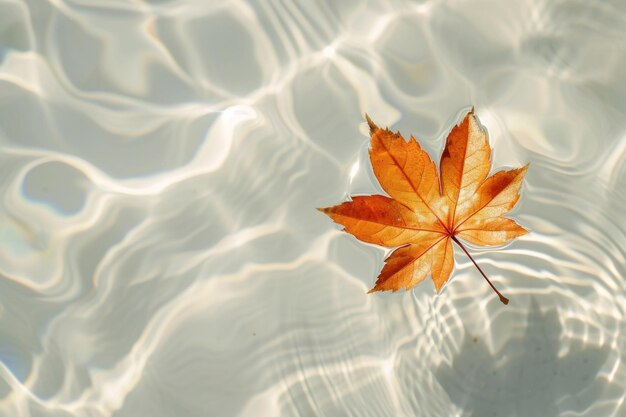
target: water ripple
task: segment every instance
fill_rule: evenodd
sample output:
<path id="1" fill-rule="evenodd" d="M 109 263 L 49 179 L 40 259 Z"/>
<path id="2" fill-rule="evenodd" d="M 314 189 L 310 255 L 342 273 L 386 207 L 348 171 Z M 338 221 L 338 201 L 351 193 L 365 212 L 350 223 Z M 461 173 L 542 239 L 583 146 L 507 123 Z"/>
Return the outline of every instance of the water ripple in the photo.
<path id="1" fill-rule="evenodd" d="M 622 80 L 626 54 L 624 2 L 530 1 L 516 3 L 431 1 L 339 2 L 148 0 L 134 2 L 9 0 L 0 4 L 0 270 L 0 416 L 97 416 L 420 415 L 542 415 L 617 416 L 626 414 L 626 225 L 623 208 L 626 203 L 626 89 Z M 407 293 L 367 295 L 387 252 L 344 235 L 313 208 L 339 201 L 348 195 L 381 192 L 368 165 L 365 114 L 408 135 L 413 132 L 436 161 L 448 129 L 471 104 L 490 133 L 495 168 L 531 163 L 519 205 L 512 215 L 533 232 L 502 248 L 470 248 L 483 269 L 512 301 L 504 309 L 464 254 L 457 254 L 454 278 L 438 296 L 430 281 Z"/>

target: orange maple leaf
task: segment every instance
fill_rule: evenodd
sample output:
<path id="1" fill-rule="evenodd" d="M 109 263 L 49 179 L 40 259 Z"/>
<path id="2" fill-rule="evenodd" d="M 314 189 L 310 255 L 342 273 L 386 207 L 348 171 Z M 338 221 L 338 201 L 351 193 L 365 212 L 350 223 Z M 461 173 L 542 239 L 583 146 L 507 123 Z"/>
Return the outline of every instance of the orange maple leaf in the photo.
<path id="1" fill-rule="evenodd" d="M 513 220 L 501 216 L 513 209 L 519 198 L 519 191 L 528 166 L 497 172 L 489 177 L 491 152 L 486 133 L 480 126 L 472 110 L 449 133 L 440 163 L 440 179 L 434 163 L 412 135 L 408 143 L 401 135 L 378 127 L 366 114 L 371 136 L 370 158 L 374 172 L 381 186 L 390 197 L 381 195 L 355 196 L 352 200 L 332 207 L 319 209 L 344 227 L 345 231 L 362 241 L 389 247 L 399 247 L 388 257 L 375 285 L 369 292 L 413 288 L 430 273 L 438 293 L 450 276 L 454 265 L 452 242 L 456 243 L 468 256 L 505 305 L 509 300 L 498 291 L 471 256 L 459 238 L 477 245 L 500 245 L 528 232 Z"/>

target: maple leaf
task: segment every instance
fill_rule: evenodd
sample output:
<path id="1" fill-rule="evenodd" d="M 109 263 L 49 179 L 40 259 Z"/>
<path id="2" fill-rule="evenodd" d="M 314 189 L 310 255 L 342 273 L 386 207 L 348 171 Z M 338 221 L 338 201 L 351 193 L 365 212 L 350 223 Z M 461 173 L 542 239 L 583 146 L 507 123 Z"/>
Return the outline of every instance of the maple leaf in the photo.
<path id="1" fill-rule="evenodd" d="M 449 133 L 440 163 L 440 176 L 434 163 L 412 135 L 408 142 L 399 134 L 380 128 L 366 115 L 371 137 L 370 158 L 374 173 L 384 191 L 389 195 L 355 196 L 352 200 L 335 206 L 319 209 L 359 240 L 387 247 L 399 247 L 388 257 L 375 285 L 369 292 L 412 288 L 423 280 L 430 273 L 438 293 L 450 276 L 454 267 L 453 242 L 464 251 L 505 305 L 509 300 L 498 291 L 471 256 L 460 239 L 479 245 L 500 245 L 524 234 L 528 231 L 503 215 L 512 209 L 518 200 L 520 188 L 528 165 L 516 169 L 500 171 L 489 177 L 491 152 L 486 133 L 480 126 L 472 109 Z"/>

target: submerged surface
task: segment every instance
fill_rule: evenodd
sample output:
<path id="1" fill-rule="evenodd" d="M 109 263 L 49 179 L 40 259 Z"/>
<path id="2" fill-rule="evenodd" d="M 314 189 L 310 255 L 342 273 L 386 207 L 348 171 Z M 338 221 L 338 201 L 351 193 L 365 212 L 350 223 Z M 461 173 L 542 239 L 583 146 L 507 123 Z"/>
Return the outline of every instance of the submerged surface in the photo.
<path id="1" fill-rule="evenodd" d="M 516 3 L 489 1 L 372 2 L 368 7 L 356 1 L 281 2 L 153 1 L 135 2 L 10 0 L 0 3 L 0 414 L 4 416 L 385 416 L 390 415 L 535 416 L 617 416 L 626 414 L 626 215 L 626 82 L 626 6 L 624 2 L 530 1 Z M 379 123 L 418 137 L 431 156 L 438 159 L 448 129 L 471 104 L 489 131 L 495 169 L 531 164 L 514 217 L 533 232 L 502 249 L 471 248 L 482 268 L 512 302 L 504 308 L 463 253 L 457 250 L 454 277 L 438 297 L 429 280 L 410 292 L 368 294 L 386 253 L 343 234 L 314 207 L 331 205 L 351 195 L 379 192 L 367 161 L 366 111 Z"/>

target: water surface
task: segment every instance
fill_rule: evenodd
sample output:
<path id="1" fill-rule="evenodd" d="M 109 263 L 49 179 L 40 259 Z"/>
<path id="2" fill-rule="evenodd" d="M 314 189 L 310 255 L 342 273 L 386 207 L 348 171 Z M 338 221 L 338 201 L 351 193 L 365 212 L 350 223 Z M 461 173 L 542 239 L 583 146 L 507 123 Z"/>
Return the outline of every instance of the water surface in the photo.
<path id="1" fill-rule="evenodd" d="M 626 79 L 626 3 L 619 1 L 339 1 L 121 1 L 7 0 L 0 3 L 0 414 L 4 416 L 156 417 L 185 416 L 621 416 L 626 414 L 626 215 Z M 500 249 L 470 248 L 483 269 L 512 301 L 503 307 L 464 254 L 459 251 L 452 281 L 438 297 L 429 280 L 410 292 L 368 294 L 387 252 L 344 234 L 314 207 L 333 205 L 350 195 L 380 192 L 369 165 L 364 114 L 407 135 L 414 134 L 437 161 L 448 130 L 472 104 L 490 135 L 495 169 L 531 164 L 514 217 L 533 232 Z"/>

